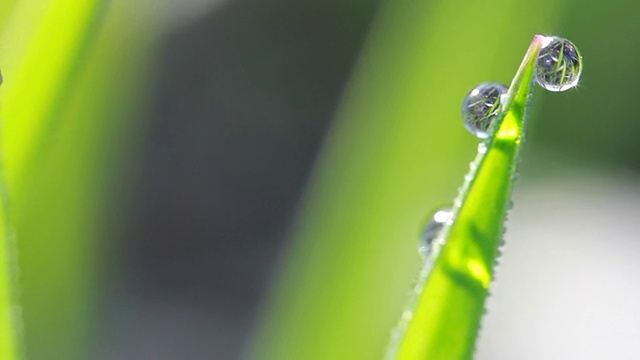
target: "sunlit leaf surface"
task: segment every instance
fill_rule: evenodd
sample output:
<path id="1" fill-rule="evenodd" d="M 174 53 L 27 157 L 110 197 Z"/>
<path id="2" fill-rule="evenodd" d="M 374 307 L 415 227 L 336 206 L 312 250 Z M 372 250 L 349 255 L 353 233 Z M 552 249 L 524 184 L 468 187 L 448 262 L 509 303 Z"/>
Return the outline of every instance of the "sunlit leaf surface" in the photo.
<path id="1" fill-rule="evenodd" d="M 146 101 L 137 92 L 144 86 L 149 62 L 142 59 L 149 51 L 150 27 L 138 5 L 122 1 L 83 0 L 78 1 L 38 0 L 0 4 L 0 65 L 5 80 L 0 92 L 2 111 L 2 141 L 10 203 L 8 231 L 16 234 L 19 286 L 0 288 L 0 307 L 9 309 L 5 293 L 14 293 L 18 287 L 19 305 L 25 325 L 25 357 L 36 359 L 63 359 L 70 360 L 91 358 L 89 351 L 95 345 L 94 332 L 99 326 L 97 312 L 102 285 L 99 272 L 102 250 L 97 239 L 118 232 L 105 223 L 104 215 L 114 200 L 106 197 L 114 178 L 114 160 L 130 147 L 129 140 L 136 136 L 139 123 L 127 121 L 128 115 Z M 12 346 L 0 344 L 1 360 L 13 360 Z M 0 320 L 0 341 L 15 342 L 4 327 L 8 322 Z M 6 269 L 0 268 L 0 286 L 8 278 Z M 117 163 L 119 168 L 126 168 L 127 160 L 123 156 Z M 0 266 L 8 264 L 0 258 Z"/>

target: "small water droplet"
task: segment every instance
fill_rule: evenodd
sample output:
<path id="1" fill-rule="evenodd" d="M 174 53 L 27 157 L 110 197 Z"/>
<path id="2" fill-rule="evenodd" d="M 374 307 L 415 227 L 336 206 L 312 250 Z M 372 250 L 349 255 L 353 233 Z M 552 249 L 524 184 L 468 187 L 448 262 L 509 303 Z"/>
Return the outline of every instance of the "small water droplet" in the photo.
<path id="1" fill-rule="evenodd" d="M 406 310 L 402 313 L 402 319 L 403 321 L 408 322 L 412 319 L 413 315 L 412 311 Z"/>
<path id="2" fill-rule="evenodd" d="M 512 209 L 514 204 L 512 200 L 511 199 L 509 200 L 508 201 L 506 205 L 506 210 L 510 210 Z"/>
<path id="3" fill-rule="evenodd" d="M 481 154 L 486 154 L 487 150 L 487 146 L 486 142 L 482 142 L 478 144 L 478 152 Z"/>
<path id="4" fill-rule="evenodd" d="M 445 224 L 451 220 L 453 214 L 451 208 L 442 208 L 434 213 L 425 227 L 423 231 L 421 241 L 419 245 L 419 251 L 424 258 L 426 258 L 430 252 L 431 246 L 434 240 L 439 234 Z"/>
<path id="5" fill-rule="evenodd" d="M 573 43 L 564 38 L 552 36 L 546 38 L 537 60 L 536 73 L 536 81 L 544 88 L 550 91 L 558 92 L 567 90 L 574 87 L 578 84 L 582 70 L 582 58 L 578 50 Z"/>
<path id="6" fill-rule="evenodd" d="M 507 89 L 504 85 L 497 83 L 482 83 L 470 91 L 465 97 L 462 108 L 462 113 L 464 124 L 467 130 L 477 137 L 483 139 L 489 137 L 489 132 L 492 122 L 501 111 L 502 95 L 506 93 Z"/>
<path id="7" fill-rule="evenodd" d="M 471 163 L 470 161 L 469 167 L 470 171 L 474 171 L 477 170 L 478 164 L 477 165 L 476 161 L 472 161 Z"/>

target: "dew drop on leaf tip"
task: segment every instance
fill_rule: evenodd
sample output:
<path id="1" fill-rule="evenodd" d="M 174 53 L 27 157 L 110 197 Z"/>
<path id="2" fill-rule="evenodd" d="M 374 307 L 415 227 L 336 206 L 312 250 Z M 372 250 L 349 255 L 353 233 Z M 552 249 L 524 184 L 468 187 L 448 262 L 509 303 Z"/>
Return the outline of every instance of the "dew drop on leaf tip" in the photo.
<path id="1" fill-rule="evenodd" d="M 536 80 L 538 84 L 547 90 L 555 92 L 565 91 L 576 86 L 579 82 L 582 70 L 582 58 L 576 46 L 571 42 L 565 38 L 554 36 L 550 36 L 544 38 L 538 57 L 536 64 Z"/>
<path id="2" fill-rule="evenodd" d="M 502 106 L 503 96 L 507 92 L 507 88 L 503 84 L 489 82 L 480 84 L 474 88 L 465 96 L 462 107 L 462 115 L 464 123 L 466 129 L 478 138 L 485 139 L 490 136 L 489 131 L 494 120 L 499 115 Z"/>
<path id="3" fill-rule="evenodd" d="M 419 251 L 423 258 L 427 257 L 430 251 L 432 243 L 438 236 L 444 225 L 452 219 L 453 212 L 451 208 L 441 208 L 434 213 L 431 217 L 429 221 L 426 225 L 422 233 L 422 237 L 419 246 Z"/>

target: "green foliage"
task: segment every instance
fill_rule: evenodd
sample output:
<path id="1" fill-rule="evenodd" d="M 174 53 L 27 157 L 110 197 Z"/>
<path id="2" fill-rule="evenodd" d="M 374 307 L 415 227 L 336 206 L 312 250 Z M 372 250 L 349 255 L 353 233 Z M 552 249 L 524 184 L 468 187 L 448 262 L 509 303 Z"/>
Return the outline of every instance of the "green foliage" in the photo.
<path id="1" fill-rule="evenodd" d="M 100 3 L 96 1 L 85 1 L 73 3 L 41 1 L 35 3 L 7 3 L 3 9 L 2 24 L 0 38 L 0 52 L 5 83 L 2 89 L 3 130 L 4 172 L 2 188 L 11 188 L 11 223 L 5 221 L 2 233 L 6 260 L 15 252 L 15 245 L 7 236 L 10 227 L 20 233 L 28 228 L 35 229 L 32 216 L 23 212 L 31 201 L 27 198 L 36 195 L 40 201 L 42 195 L 32 184 L 44 173 L 34 170 L 44 162 L 38 159 L 38 153 L 48 151 L 47 142 L 53 135 L 47 128 L 55 123 L 61 112 L 68 104 L 69 94 L 74 90 L 74 78 L 86 48 L 83 44 L 91 43 L 93 32 L 88 30 L 98 17 Z M 4 321 L 0 347 L 4 352 L 1 359 L 14 359 L 17 355 L 17 329 L 21 327 L 17 302 L 16 269 L 6 269 L 0 272 L 4 285 L 2 293 L 14 295 L 10 297 L 3 296 L 3 308 L 11 312 L 13 321 Z M 37 278 L 43 279 L 53 274 L 59 274 L 58 269 L 69 269 L 67 261 L 64 266 L 52 267 L 39 263 Z M 24 303 L 31 305 L 30 286 L 19 294 Z M 65 333 L 69 327 L 60 326 L 48 336 L 54 339 Z M 49 237 L 56 232 L 45 223 L 39 223 L 38 228 L 47 229 Z M 28 268 L 23 267 L 21 279 L 30 278 Z M 27 317 L 39 306 L 27 307 L 24 311 Z M 59 286 L 61 281 L 42 282 L 48 286 Z M 8 219 L 7 208 L 3 207 L 3 219 Z M 72 301 L 78 298 L 70 292 L 66 295 Z M 0 261 L 6 267 L 14 261 Z M 59 307 L 60 313 L 65 314 L 64 307 Z M 31 223 L 28 227 L 22 226 L 26 221 Z M 39 317 L 36 323 L 44 319 L 48 317 Z M 29 257 L 28 252 L 20 256 Z M 37 332 L 38 326 L 31 328 Z M 6 324 L 13 324 L 12 329 Z"/>
<path id="2" fill-rule="evenodd" d="M 524 135 L 525 123 L 534 83 L 534 72 L 542 37 L 537 36 L 531 45 L 508 91 L 501 116 L 497 121 L 493 135 L 489 138 L 485 151 L 479 152 L 477 157 L 471 164 L 471 169 L 454 205 L 452 223 L 445 225 L 439 237 L 442 247 L 434 250 L 426 263 L 416 286 L 415 292 L 418 298 L 411 301 L 411 305 L 403 315 L 403 319 L 389 354 L 388 359 L 414 360 L 423 359 L 472 359 L 488 289 L 493 277 L 493 270 L 503 232 L 503 227 Z"/>
<path id="3" fill-rule="evenodd" d="M 104 260 L 98 255 L 103 252 L 98 240 L 106 233 L 113 234 L 117 231 L 104 221 L 105 213 L 115 200 L 106 196 L 113 184 L 113 168 L 127 168 L 127 160 L 120 154 L 131 147 L 130 142 L 138 133 L 138 124 L 126 121 L 129 115 L 144 103 L 138 92 L 145 86 L 149 62 L 142 58 L 149 53 L 149 24 L 140 16 L 131 20 L 132 6 L 116 1 L 88 0 L 78 1 L 39 0 L 31 2 L 2 3 L 0 10 L 0 64 L 5 81 L 0 90 L 2 109 L 2 139 L 10 207 L 9 216 L 2 207 L 2 243 L 6 244 L 0 254 L 0 360 L 12 360 L 21 357 L 15 347 L 22 342 L 16 334 L 22 325 L 7 318 L 9 313 L 20 315 L 24 321 L 25 357 L 36 359 L 87 359 L 94 340 L 93 333 L 99 319 L 96 312 L 102 292 L 102 277 L 97 270 Z M 17 249 L 19 286 L 6 260 Z M 16 234 L 15 243 L 7 240 L 7 233 Z"/>

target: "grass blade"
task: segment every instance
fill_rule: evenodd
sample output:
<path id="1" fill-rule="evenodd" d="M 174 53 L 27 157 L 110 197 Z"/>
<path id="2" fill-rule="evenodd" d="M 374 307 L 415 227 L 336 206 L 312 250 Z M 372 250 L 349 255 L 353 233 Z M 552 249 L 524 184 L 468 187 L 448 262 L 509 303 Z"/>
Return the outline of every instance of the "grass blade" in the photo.
<path id="1" fill-rule="evenodd" d="M 432 252 L 421 273 L 415 292 L 416 298 L 411 301 L 408 309 L 403 315 L 401 323 L 393 340 L 387 358 L 392 359 L 414 360 L 419 359 L 468 359 L 472 357 L 489 286 L 491 282 L 494 264 L 503 232 L 504 223 L 524 134 L 526 114 L 533 87 L 535 63 L 544 37 L 538 35 L 534 39 L 507 93 L 501 118 L 495 125 L 494 134 L 486 144 L 486 151 L 479 152 L 454 204 L 452 222 L 444 227 L 437 241 L 444 244 Z"/>
<path id="2" fill-rule="evenodd" d="M 4 139 L 3 145 L 7 156 L 6 171 L 13 201 L 22 194 L 23 188 L 28 186 L 28 179 L 34 175 L 33 168 L 37 166 L 38 156 L 47 150 L 43 148 L 52 135 L 52 128 L 69 100 L 79 73 L 94 42 L 106 11 L 107 2 L 102 0 L 85 0 L 74 2 L 47 0 L 41 0 L 34 3 L 18 3 L 13 9 L 0 37 L 0 51 L 3 55 L 2 69 L 7 79 L 6 89 L 3 95 Z"/>
<path id="3" fill-rule="evenodd" d="M 147 97 L 143 95 L 151 69 L 149 55 L 157 29 L 145 2 L 86 0 L 72 2 L 56 0 L 38 0 L 30 2 L 17 2 L 5 16 L 9 21 L 0 27 L 0 52 L 5 83 L 0 90 L 2 99 L 3 149 L 7 159 L 6 172 L 11 202 L 11 230 L 16 230 L 19 259 L 20 301 L 24 316 L 26 338 L 25 357 L 36 359 L 57 358 L 70 360 L 92 358 L 100 319 L 101 297 L 107 292 L 103 262 L 109 253 L 104 244 L 107 239 L 117 238 L 123 219 L 111 213 L 113 207 L 120 204 L 120 193 L 126 187 L 118 177 L 130 170 L 131 162 L 136 159 L 137 147 L 133 142 L 141 135 L 143 123 L 133 116 L 146 106 Z M 5 8 L 0 5 L 0 20 Z M 4 349 L 0 343 L 0 355 Z"/>
<path id="4" fill-rule="evenodd" d="M 78 328 L 67 306 L 77 312 L 85 298 L 82 290 L 66 292 L 69 276 L 60 276 L 68 272 L 84 276 L 85 268 L 74 268 L 68 256 L 61 265 L 44 262 L 34 258 L 30 249 L 47 247 L 55 238 L 54 223 L 39 222 L 31 208 L 42 206 L 44 197 L 37 184 L 43 176 L 44 163 L 43 154 L 49 154 L 58 134 L 57 127 L 75 89 L 78 75 L 86 62 L 86 58 L 98 33 L 107 2 L 100 0 L 86 0 L 71 2 L 51 0 L 39 0 L 28 2 L 11 2 L 5 7 L 0 28 L 0 51 L 3 57 L 1 66 L 5 80 L 2 91 L 2 146 L 6 159 L 3 169 L 10 194 L 11 210 L 3 219 L 11 218 L 11 224 L 4 222 L 4 234 L 15 231 L 18 235 L 18 250 L 20 266 L 20 303 L 25 322 L 28 348 L 24 350 L 30 358 L 55 357 L 74 358 L 69 348 L 80 346 L 74 341 L 64 337 Z M 62 198 L 53 214 L 67 213 L 69 198 Z M 30 237 L 29 229 L 39 228 L 46 232 L 46 236 L 35 239 Z M 55 344 L 41 354 L 33 350 L 48 342 Z M 15 245 L 6 240 L 9 258 Z M 58 301 L 57 293 L 63 293 L 64 301 Z M 46 176 L 47 182 L 56 182 L 52 176 Z M 85 329 L 79 329 L 76 334 L 88 333 Z M 33 286 L 41 280 L 46 286 Z M 73 244 L 68 249 L 83 248 Z M 64 211 L 60 211 L 60 204 L 65 204 Z M 34 277 L 31 268 L 37 269 Z M 84 289 L 77 282 L 77 289 Z M 56 252 L 48 252 L 51 257 Z"/>

